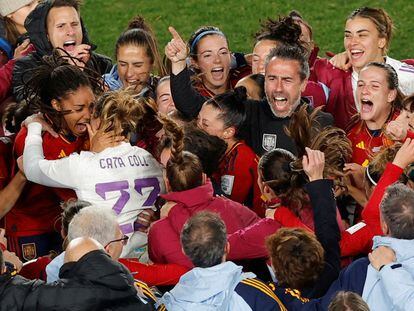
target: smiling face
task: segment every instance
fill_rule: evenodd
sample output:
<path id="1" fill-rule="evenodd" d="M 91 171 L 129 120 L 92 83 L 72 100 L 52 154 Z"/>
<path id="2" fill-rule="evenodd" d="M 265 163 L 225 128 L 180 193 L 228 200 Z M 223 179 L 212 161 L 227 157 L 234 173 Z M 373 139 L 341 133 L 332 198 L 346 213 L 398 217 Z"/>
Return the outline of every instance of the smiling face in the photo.
<path id="1" fill-rule="evenodd" d="M 162 114 L 166 115 L 171 112 L 175 110 L 176 110 L 174 102 L 171 94 L 170 81 L 169 79 L 166 80 L 159 83 L 156 89 L 156 102 L 158 107 L 158 111 Z"/>
<path id="2" fill-rule="evenodd" d="M 129 45 L 119 47 L 117 55 L 118 73 L 124 87 L 133 87 L 138 94 L 142 90 L 148 81 L 151 72 L 153 68 L 153 63 L 151 59 L 147 54 L 145 48 L 141 46 Z"/>
<path id="3" fill-rule="evenodd" d="M 206 87 L 215 94 L 219 94 L 224 92 L 227 89 L 230 69 L 231 57 L 226 38 L 220 35 L 207 35 L 201 39 L 197 45 L 197 60 L 193 60 L 195 67 L 201 71 L 202 75 L 201 77 Z"/>
<path id="4" fill-rule="evenodd" d="M 361 70 L 359 77 L 357 88 L 357 97 L 361 106 L 361 110 L 360 114 L 362 120 L 366 121 L 368 127 L 373 130 L 380 129 L 386 121 L 392 109 L 392 103 L 395 99 L 397 94 L 397 90 L 391 90 L 389 87 L 385 70 L 374 66 L 369 66 Z"/>
<path id="5" fill-rule="evenodd" d="M 208 133 L 209 135 L 216 136 L 220 138 L 224 139 L 225 134 L 224 133 L 226 129 L 223 120 L 219 117 L 221 112 L 220 110 L 208 104 L 204 104 L 201 109 L 198 116 L 197 122 L 197 126 L 201 129 Z"/>
<path id="6" fill-rule="evenodd" d="M 76 46 L 81 45 L 83 38 L 83 36 L 80 19 L 79 15 L 75 8 L 71 7 L 54 7 L 50 9 L 47 17 L 47 21 L 46 25 L 47 29 L 47 34 L 50 42 L 53 48 L 62 48 L 70 54 L 74 52 Z"/>
<path id="7" fill-rule="evenodd" d="M 381 37 L 374 23 L 369 18 L 355 17 L 355 18 L 347 20 L 345 28 L 344 46 L 348 56 L 352 64 L 353 69 L 358 72 L 367 64 L 374 61 L 380 62 L 384 61 L 383 57 L 384 49 L 386 45 L 386 39 Z"/>
<path id="8" fill-rule="evenodd" d="M 265 73 L 265 61 L 268 54 L 270 53 L 271 49 L 275 48 L 277 44 L 276 41 L 270 40 L 265 39 L 257 42 L 253 50 L 252 63 L 252 72 L 253 74 L 257 74 L 259 73 L 264 75 Z"/>
<path id="9" fill-rule="evenodd" d="M 60 100 L 52 99 L 52 105 L 54 109 L 61 112 L 66 125 L 64 126 L 66 130 L 76 136 L 82 136 L 87 133 L 86 123 L 89 123 L 91 118 L 90 107 L 93 103 L 95 101 L 95 97 L 90 87 L 86 86 L 80 86 L 76 91 L 69 93 Z"/>
<path id="10" fill-rule="evenodd" d="M 306 87 L 307 79 L 301 80 L 300 73 L 300 65 L 298 61 L 294 60 L 289 60 L 277 58 L 272 58 L 266 67 L 265 80 L 265 91 L 267 99 L 271 109 L 275 116 L 283 118 L 291 115 L 300 102 L 301 93 Z"/>

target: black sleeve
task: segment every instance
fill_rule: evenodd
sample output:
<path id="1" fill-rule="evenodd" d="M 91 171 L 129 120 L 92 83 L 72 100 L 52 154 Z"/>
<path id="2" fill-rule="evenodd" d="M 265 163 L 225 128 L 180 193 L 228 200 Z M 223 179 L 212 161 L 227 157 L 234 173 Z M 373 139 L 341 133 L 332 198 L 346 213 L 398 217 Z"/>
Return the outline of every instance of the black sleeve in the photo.
<path id="1" fill-rule="evenodd" d="M 191 74 L 190 69 L 186 68 L 177 75 L 171 74 L 170 83 L 173 100 L 177 109 L 188 118 L 193 119 L 197 117 L 200 110 L 203 104 L 207 99 L 207 98 L 203 96 L 192 86 L 191 78 Z"/>
<path id="2" fill-rule="evenodd" d="M 88 65 L 89 68 L 89 66 L 94 70 L 100 75 L 102 75 L 106 73 L 109 73 L 112 68 L 112 61 L 109 57 L 97 53 L 93 53 Z"/>
<path id="3" fill-rule="evenodd" d="M 15 98 L 18 103 L 23 100 L 25 95 L 23 77 L 26 82 L 30 77 L 30 70 L 36 67 L 36 62 L 31 55 L 22 58 L 16 61 L 13 71 L 12 84 L 12 91 Z"/>
<path id="4" fill-rule="evenodd" d="M 317 120 L 321 126 L 319 127 L 323 129 L 325 127 L 329 126 L 333 126 L 333 122 L 334 122 L 333 116 L 329 113 L 320 111 L 317 116 Z"/>
<path id="5" fill-rule="evenodd" d="M 323 296 L 334 280 L 336 280 L 339 274 L 340 268 L 340 249 L 339 244 L 340 238 L 340 234 L 336 216 L 336 203 L 333 191 L 333 183 L 331 180 L 323 179 L 311 182 L 306 185 L 305 189 L 309 195 L 314 214 L 315 233 L 325 252 L 325 266 L 314 287 L 309 298 L 317 298 Z"/>

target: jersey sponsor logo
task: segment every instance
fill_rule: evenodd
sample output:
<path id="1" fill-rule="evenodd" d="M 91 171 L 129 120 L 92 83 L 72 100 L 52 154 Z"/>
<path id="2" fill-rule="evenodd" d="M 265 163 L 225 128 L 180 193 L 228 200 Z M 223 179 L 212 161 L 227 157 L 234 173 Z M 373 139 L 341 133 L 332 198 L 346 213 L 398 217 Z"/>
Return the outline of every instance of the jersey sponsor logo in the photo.
<path id="1" fill-rule="evenodd" d="M 22 257 L 27 261 L 37 258 L 36 245 L 35 243 L 27 243 L 21 245 L 22 249 Z"/>
<path id="2" fill-rule="evenodd" d="M 65 152 L 63 151 L 65 150 L 61 150 L 58 156 L 58 159 L 63 158 L 67 156 Z"/>
<path id="3" fill-rule="evenodd" d="M 222 176 L 221 177 L 221 188 L 222 190 L 225 194 L 230 196 L 231 195 L 234 183 L 234 179 L 235 177 L 231 175 L 224 175 Z"/>
<path id="4" fill-rule="evenodd" d="M 363 167 L 367 167 L 369 164 L 369 160 L 368 159 L 364 159 L 366 160 L 360 165 Z"/>
<path id="5" fill-rule="evenodd" d="M 276 148 L 277 136 L 276 134 L 263 134 L 262 145 L 263 149 L 267 150 L 265 151 L 270 151 Z"/>
<path id="6" fill-rule="evenodd" d="M 357 144 L 356 145 L 357 148 L 365 150 L 365 146 L 364 141 L 362 141 Z"/>

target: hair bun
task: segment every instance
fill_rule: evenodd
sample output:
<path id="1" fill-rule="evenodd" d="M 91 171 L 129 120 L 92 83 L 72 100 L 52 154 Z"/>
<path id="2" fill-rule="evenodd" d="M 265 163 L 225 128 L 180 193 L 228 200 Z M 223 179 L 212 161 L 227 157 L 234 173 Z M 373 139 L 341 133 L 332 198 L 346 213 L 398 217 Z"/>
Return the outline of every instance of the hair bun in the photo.
<path id="1" fill-rule="evenodd" d="M 129 23 L 128 26 L 127 30 L 136 29 L 140 29 L 144 30 L 148 32 L 150 31 L 149 27 L 146 23 L 144 18 L 142 16 L 138 15 L 134 17 L 133 17 Z"/>
<path id="2" fill-rule="evenodd" d="M 237 100 L 238 101 L 243 102 L 247 100 L 247 89 L 243 86 L 239 86 L 234 89 L 234 94 Z"/>

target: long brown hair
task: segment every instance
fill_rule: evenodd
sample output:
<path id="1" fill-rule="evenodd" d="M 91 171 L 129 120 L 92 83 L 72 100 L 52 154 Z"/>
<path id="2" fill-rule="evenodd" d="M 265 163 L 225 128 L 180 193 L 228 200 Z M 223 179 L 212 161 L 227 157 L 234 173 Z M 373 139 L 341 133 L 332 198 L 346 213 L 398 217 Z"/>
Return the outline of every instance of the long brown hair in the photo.
<path id="1" fill-rule="evenodd" d="M 159 115 L 159 117 L 164 126 L 165 134 L 167 136 L 171 139 L 172 143 L 171 150 L 171 156 L 166 165 L 166 176 L 169 182 L 172 191 L 185 191 L 202 185 L 203 181 L 203 167 L 198 157 L 190 152 L 184 151 L 184 133 L 182 128 L 180 128 L 176 122 L 165 116 Z"/>

